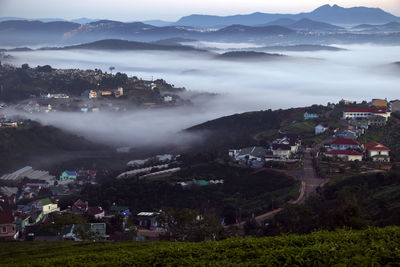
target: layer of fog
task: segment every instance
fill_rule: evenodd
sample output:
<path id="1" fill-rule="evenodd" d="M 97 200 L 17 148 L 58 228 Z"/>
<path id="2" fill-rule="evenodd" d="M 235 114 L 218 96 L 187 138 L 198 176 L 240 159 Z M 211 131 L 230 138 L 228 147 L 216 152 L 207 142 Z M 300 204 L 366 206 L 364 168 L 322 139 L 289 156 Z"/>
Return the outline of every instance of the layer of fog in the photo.
<path id="1" fill-rule="evenodd" d="M 222 116 L 247 111 L 296 107 L 338 101 L 342 98 L 357 101 L 375 98 L 399 99 L 400 72 L 390 68 L 389 64 L 400 59 L 394 57 L 400 54 L 400 47 L 356 46 L 346 46 L 346 51 L 330 52 L 326 51 L 314 52 L 282 52 L 290 57 L 283 60 L 273 60 L 262 62 L 238 62 L 215 60 L 212 55 L 169 52 L 146 52 L 52 51 L 16 52 L 10 54 L 14 56 L 13 63 L 17 65 L 27 63 L 31 66 L 49 64 L 56 68 L 72 68 L 89 69 L 100 68 L 105 72 L 112 65 L 119 71 L 145 79 L 162 78 L 176 86 L 185 86 L 188 90 L 220 93 L 219 97 L 196 104 L 192 107 L 185 107 L 163 110 L 147 110 L 135 112 L 131 114 L 87 114 L 73 113 L 40 117 L 42 122 L 52 124 L 58 127 L 80 133 L 89 138 L 95 136 L 105 141 L 113 139 L 121 140 L 120 144 L 134 145 L 139 144 L 158 144 L 192 139 L 188 136 L 176 135 L 181 129 Z M 225 47 L 222 43 L 218 48 Z M 224 48 L 230 48 L 229 44 Z"/>

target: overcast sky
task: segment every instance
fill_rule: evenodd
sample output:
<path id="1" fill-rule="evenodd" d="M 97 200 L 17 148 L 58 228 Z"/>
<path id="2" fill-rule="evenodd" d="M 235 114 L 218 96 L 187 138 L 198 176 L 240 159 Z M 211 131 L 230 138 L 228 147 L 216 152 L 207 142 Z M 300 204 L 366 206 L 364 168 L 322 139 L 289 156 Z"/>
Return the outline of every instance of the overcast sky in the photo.
<path id="1" fill-rule="evenodd" d="M 308 12 L 324 4 L 337 4 L 344 7 L 362 6 L 373 7 L 379 7 L 400 17 L 400 0 L 339 0 L 335 1 L 317 0 L 203 0 L 199 1 L 177 0 L 71 0 L 66 1 L 62 0 L 0 0 L 0 16 L 5 17 L 46 18 L 60 18 L 71 19 L 83 17 L 92 18 L 112 19 L 123 21 L 134 21 L 156 19 L 160 19 L 170 21 L 175 21 L 183 16 L 193 14 L 210 14 L 219 15 L 246 14 L 256 12 L 281 13 L 289 13 Z"/>

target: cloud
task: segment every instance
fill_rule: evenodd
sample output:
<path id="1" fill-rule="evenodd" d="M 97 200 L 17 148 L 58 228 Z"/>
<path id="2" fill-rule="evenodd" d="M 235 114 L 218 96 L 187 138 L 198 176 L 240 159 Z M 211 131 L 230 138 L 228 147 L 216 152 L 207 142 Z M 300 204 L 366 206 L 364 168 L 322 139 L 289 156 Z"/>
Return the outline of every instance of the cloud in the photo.
<path id="1" fill-rule="evenodd" d="M 194 99 L 194 105 L 170 109 L 160 109 L 136 111 L 125 113 L 95 113 L 91 114 L 71 113 L 56 113 L 36 118 L 44 122 L 94 139 L 121 145 L 155 145 L 185 143 L 199 140 L 194 137 L 179 133 L 183 129 L 202 122 L 230 114 L 248 111 L 296 107 L 331 102 L 337 102 L 342 98 L 357 101 L 379 98 L 398 99 L 398 86 L 400 82 L 399 70 L 394 70 L 389 64 L 400 59 L 393 58 L 393 55 L 400 55 L 400 47 L 360 46 L 346 46 L 347 51 L 329 52 L 284 52 L 291 57 L 284 60 L 273 60 L 261 62 L 238 62 L 215 60 L 211 55 L 169 52 L 131 52 L 43 51 L 12 53 L 16 64 L 28 63 L 32 66 L 49 64 L 57 68 L 100 68 L 107 72 L 109 66 L 115 66 L 116 70 L 147 79 L 162 78 L 177 86 L 183 86 L 192 91 L 198 91 L 218 93 L 220 97 Z M 220 47 L 230 47 L 221 43 Z"/>

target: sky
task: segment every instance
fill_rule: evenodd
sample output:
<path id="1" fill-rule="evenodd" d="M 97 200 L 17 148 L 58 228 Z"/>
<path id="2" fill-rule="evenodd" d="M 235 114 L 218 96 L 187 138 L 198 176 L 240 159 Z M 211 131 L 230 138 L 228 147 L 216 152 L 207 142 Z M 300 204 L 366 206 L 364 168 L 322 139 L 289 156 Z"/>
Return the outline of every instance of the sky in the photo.
<path id="1" fill-rule="evenodd" d="M 175 21 L 184 16 L 192 14 L 206 14 L 221 15 L 246 14 L 255 12 L 276 13 L 291 13 L 308 12 L 324 4 L 336 4 L 343 7 L 365 6 L 368 7 L 378 7 L 395 15 L 400 16 L 400 0 L 338 0 L 334 1 L 318 0 L 206 0 L 198 1 L 176 0 L 92 0 L 70 0 L 66 1 L 62 0 L 0 0 L 0 17 L 48 18 L 53 18 L 74 19 L 83 17 L 95 19 L 110 19 L 122 21 L 136 21 L 157 19 L 169 21 Z"/>

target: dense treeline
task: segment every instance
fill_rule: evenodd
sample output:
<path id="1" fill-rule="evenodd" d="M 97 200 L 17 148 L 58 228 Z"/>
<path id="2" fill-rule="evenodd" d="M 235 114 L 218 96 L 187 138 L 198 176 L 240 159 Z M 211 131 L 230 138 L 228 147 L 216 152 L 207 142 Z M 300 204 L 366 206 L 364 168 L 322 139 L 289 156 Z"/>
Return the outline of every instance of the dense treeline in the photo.
<path id="1" fill-rule="evenodd" d="M 399 265 L 400 255 L 398 248 L 400 241 L 400 227 L 388 227 L 383 229 L 371 228 L 363 231 L 345 230 L 340 230 L 333 232 L 316 232 L 306 235 L 287 235 L 278 237 L 258 238 L 234 238 L 221 241 L 213 241 L 197 243 L 143 242 L 97 243 L 91 242 L 29 242 L 23 243 L 17 242 L 0 243 L 0 256 L 1 264 L 13 266 L 23 265 L 48 266 L 62 265 L 67 266 L 391 266 Z"/>

